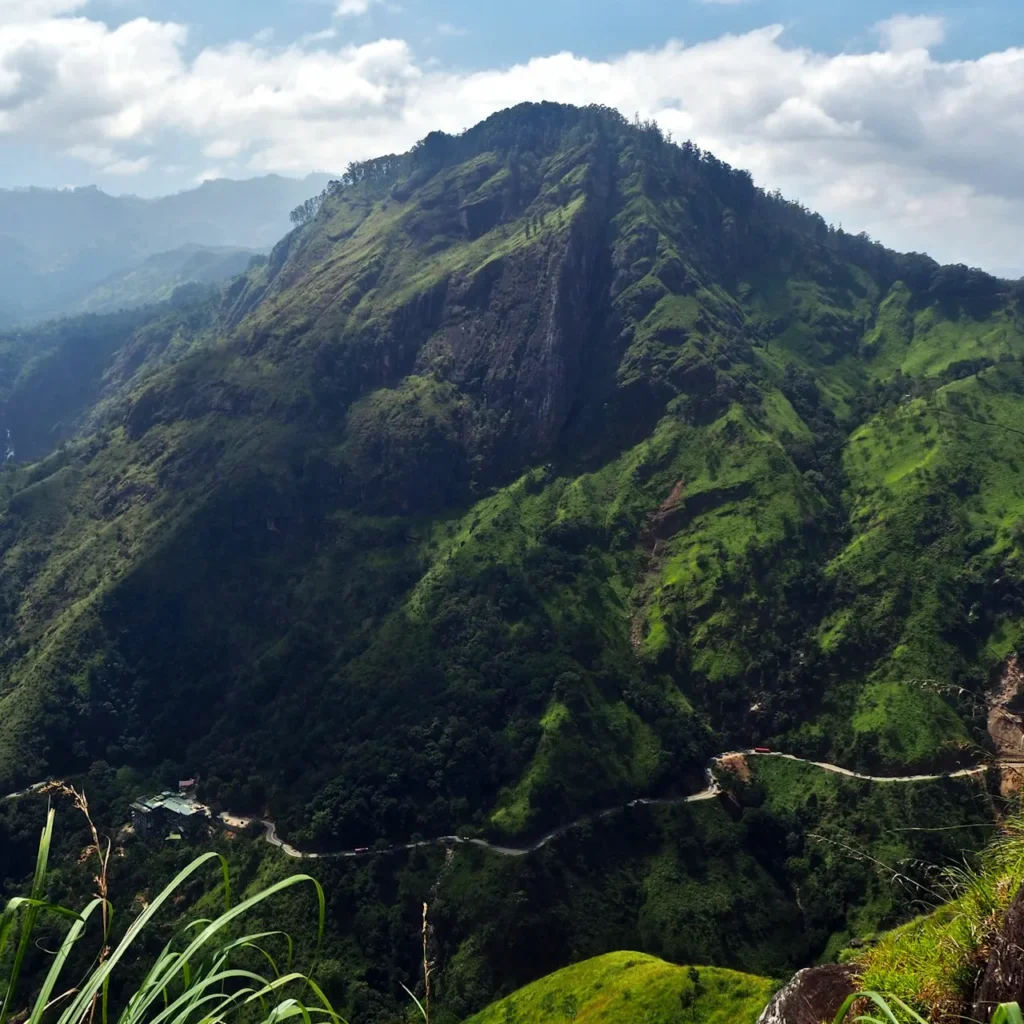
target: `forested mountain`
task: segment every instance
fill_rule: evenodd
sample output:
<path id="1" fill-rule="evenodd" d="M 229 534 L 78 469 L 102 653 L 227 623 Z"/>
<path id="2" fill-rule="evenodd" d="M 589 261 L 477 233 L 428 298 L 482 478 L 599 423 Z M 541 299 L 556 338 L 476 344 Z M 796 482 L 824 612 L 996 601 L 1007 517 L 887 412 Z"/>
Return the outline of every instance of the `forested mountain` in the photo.
<path id="1" fill-rule="evenodd" d="M 83 299 L 76 303 L 74 311 L 103 314 L 150 305 L 169 300 L 179 287 L 190 284 L 213 284 L 236 277 L 245 272 L 252 260 L 263 255 L 254 250 L 225 247 L 208 247 L 189 244 L 167 252 L 158 253 L 127 269 L 119 271 L 97 284 Z"/>
<path id="2" fill-rule="evenodd" d="M 1019 450 L 1024 392 L 1024 314 L 1016 285 L 848 235 L 696 148 L 605 109 L 543 104 L 508 109 L 456 138 L 435 132 L 407 154 L 357 164 L 296 211 L 297 228 L 229 284 L 186 285 L 147 309 L 78 317 L 0 334 L 0 427 L 10 453 L 0 478 L 0 794 L 56 773 L 82 773 L 96 816 L 116 829 L 140 788 L 193 777 L 213 809 L 269 816 L 296 846 L 326 851 L 466 832 L 520 844 L 591 809 L 698 790 L 711 754 L 755 743 L 885 776 L 976 764 L 991 749 L 984 704 L 993 675 L 1018 650 L 1024 617 L 1024 471 Z M 775 978 L 907 916 L 921 892 L 891 884 L 980 845 L 998 799 L 981 776 L 880 786 L 782 758 L 743 767 L 721 801 L 631 808 L 586 822 L 526 857 L 472 847 L 399 849 L 375 858 L 305 861 L 331 894 L 321 979 L 352 1020 L 394 1021 L 422 963 L 421 904 L 429 898 L 437 939 L 437 1020 L 454 1024 L 546 973 L 618 949 Z M 188 851 L 127 840 L 111 863 L 112 886 L 141 895 L 183 867 Z M 0 890 L 32 869 L 37 806 L 0 801 Z M 292 869 L 269 845 L 221 841 L 239 887 Z M 752 1000 L 764 982 L 708 974 L 700 1013 L 724 1013 L 716 985 Z M 613 961 L 574 973 L 579 1007 L 603 1013 L 595 972 Z M 651 1011 L 681 984 L 676 969 L 652 962 Z M 61 841 L 68 866 L 84 845 L 74 834 Z M 543 1007 L 544 984 L 521 995 Z M 53 885 L 74 886 L 72 866 Z"/>
<path id="3" fill-rule="evenodd" d="M 183 269 L 182 248 L 269 250 L 288 228 L 290 210 L 328 182 L 327 175 L 313 175 L 301 180 L 271 175 L 244 181 L 219 180 L 204 182 L 199 188 L 157 199 L 108 195 L 94 187 L 60 190 L 33 188 L 0 190 L 0 326 L 75 311 L 116 311 L 115 299 L 127 306 L 166 297 L 159 289 L 179 283 L 169 271 Z M 132 290 L 130 281 L 111 291 L 109 278 L 122 277 L 133 270 L 156 285 L 155 291 Z M 191 269 L 207 274 L 189 280 L 209 280 L 209 263 Z M 160 255 L 162 260 L 146 262 L 147 258 Z"/>
<path id="4" fill-rule="evenodd" d="M 851 766 L 888 770 L 952 766 L 985 740 L 977 691 L 1016 644 L 1024 613 L 1024 484 L 1016 440 L 1024 383 L 1024 318 L 1008 283 L 851 237 L 703 152 L 605 110 L 545 105 L 515 107 L 456 137 L 434 133 L 408 154 L 356 165 L 311 206 L 308 220 L 227 289 L 188 293 L 150 313 L 50 326 L 49 357 L 25 363 L 26 335 L 9 336 L 4 423 L 17 453 L 2 478 L 0 789 L 96 762 L 201 774 L 206 798 L 237 810 L 271 810 L 296 841 L 330 846 L 479 827 L 516 835 L 628 796 L 693 788 L 710 754 L 754 739 Z"/>

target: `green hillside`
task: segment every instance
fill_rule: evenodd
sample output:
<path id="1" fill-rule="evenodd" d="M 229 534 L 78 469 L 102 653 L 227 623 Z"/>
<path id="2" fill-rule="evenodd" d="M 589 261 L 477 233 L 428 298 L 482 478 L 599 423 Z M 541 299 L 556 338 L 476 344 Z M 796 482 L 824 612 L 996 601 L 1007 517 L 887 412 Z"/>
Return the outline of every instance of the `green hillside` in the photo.
<path id="1" fill-rule="evenodd" d="M 642 953 L 616 952 L 565 968 L 528 986 L 469 1019 L 468 1024 L 504 1024 L 508 1021 L 530 1024 L 564 1020 L 602 1024 L 636 1019 L 656 1024 L 671 1024 L 688 1019 L 706 1024 L 753 1024 L 773 993 L 774 985 L 766 979 L 717 968 L 678 967 Z"/>
<path id="2" fill-rule="evenodd" d="M 149 256 L 136 265 L 117 272 L 95 286 L 75 307 L 76 312 L 108 313 L 169 300 L 178 288 L 190 284 L 211 284 L 234 277 L 244 272 L 254 258 L 263 259 L 253 250 L 235 248 L 186 245 L 174 250 Z"/>
<path id="3" fill-rule="evenodd" d="M 986 741 L 977 693 L 1014 645 L 1024 614 L 1022 479 L 1014 442 L 1024 371 L 1024 319 L 1008 283 L 851 237 L 696 148 L 603 109 L 538 104 L 508 110 L 455 138 L 435 132 L 407 154 L 357 164 L 309 208 L 310 218 L 237 281 L 107 331 L 96 318 L 64 323 L 48 357 L 29 358 L 24 338 L 10 340 L 4 411 L 28 464 L 8 464 L 0 483 L 0 789 L 101 761 L 174 778 L 200 774 L 202 795 L 218 808 L 274 814 L 284 835 L 304 846 L 355 846 L 465 829 L 523 835 L 638 795 L 699 788 L 709 754 L 754 740 L 857 767 L 910 770 L 972 761 Z"/>

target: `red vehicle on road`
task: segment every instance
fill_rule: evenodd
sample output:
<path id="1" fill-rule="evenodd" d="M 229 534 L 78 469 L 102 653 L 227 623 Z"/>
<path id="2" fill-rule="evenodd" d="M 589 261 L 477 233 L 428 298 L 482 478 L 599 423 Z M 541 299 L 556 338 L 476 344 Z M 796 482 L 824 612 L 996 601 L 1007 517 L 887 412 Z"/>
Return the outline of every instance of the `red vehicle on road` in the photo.
<path id="1" fill-rule="evenodd" d="M 768 754 L 772 752 L 771 749 L 772 748 L 760 746 L 754 748 L 754 753 L 759 754 Z"/>

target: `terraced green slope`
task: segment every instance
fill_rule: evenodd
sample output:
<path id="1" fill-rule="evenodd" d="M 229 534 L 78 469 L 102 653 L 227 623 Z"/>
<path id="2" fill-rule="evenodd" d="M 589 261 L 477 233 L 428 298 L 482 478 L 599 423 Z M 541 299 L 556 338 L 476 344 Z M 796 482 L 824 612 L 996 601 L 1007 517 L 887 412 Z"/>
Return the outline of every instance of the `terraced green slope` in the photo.
<path id="1" fill-rule="evenodd" d="M 962 759 L 983 736 L 973 694 L 1014 643 L 1024 612 L 1012 437 L 1024 340 L 1017 296 L 992 277 L 888 252 L 754 187 L 749 176 L 605 110 L 541 105 L 508 110 L 457 138 L 432 134 L 410 154 L 361 164 L 325 196 L 318 214 L 220 295 L 196 302 L 184 324 L 155 319 L 112 350 L 83 340 L 90 388 L 74 393 L 72 441 L 37 464 L 6 472 L 0 538 L 0 788 L 98 760 L 202 776 L 205 798 L 238 811 L 272 811 L 295 842 L 349 845 L 478 827 L 518 834 L 639 793 L 695 786 L 711 753 L 755 738 L 862 766 L 924 766 Z M 41 394 L 19 377 L 6 411 Z M 43 455 L 53 445 L 33 426 L 25 443 Z"/>
<path id="2" fill-rule="evenodd" d="M 682 1020 L 696 1020 L 711 1024 L 753 1024 L 771 996 L 775 986 L 767 979 L 716 968 L 679 967 L 641 953 L 621 952 L 608 954 L 559 971 L 528 986 L 469 1019 L 468 1024 L 503 1024 L 507 1021 L 529 1024 L 566 1020 L 600 1024 L 636 1019 L 656 1024 L 670 1024 Z"/>
<path id="3" fill-rule="evenodd" d="M 853 758 L 869 743 L 891 764 L 926 758 L 940 736 L 947 744 L 968 746 L 971 732 L 956 720 L 956 709 L 968 718 L 995 667 L 1018 648 L 1020 623 L 1020 524 L 1024 516 L 1024 479 L 1020 477 L 1018 415 L 1024 390 L 1021 364 L 1014 358 L 955 381 L 926 380 L 921 398 L 909 393 L 851 434 L 843 457 L 850 485 L 847 497 L 852 533 L 850 543 L 828 566 L 828 575 L 847 591 L 850 599 L 823 621 L 819 638 L 823 649 L 855 669 L 857 686 L 836 685 L 831 743 Z M 866 680 L 860 668 L 868 651 L 874 662 Z"/>

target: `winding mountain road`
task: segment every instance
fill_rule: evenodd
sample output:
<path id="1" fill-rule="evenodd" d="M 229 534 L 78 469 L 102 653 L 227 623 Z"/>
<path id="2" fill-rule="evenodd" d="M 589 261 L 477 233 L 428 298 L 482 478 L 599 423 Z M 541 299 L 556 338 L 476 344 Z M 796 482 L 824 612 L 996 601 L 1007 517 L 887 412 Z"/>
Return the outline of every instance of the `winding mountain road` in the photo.
<path id="1" fill-rule="evenodd" d="M 547 833 L 530 845 L 520 847 L 497 844 L 482 839 L 448 836 L 390 846 L 386 850 L 358 849 L 326 853 L 302 852 L 284 841 L 278 835 L 275 823 L 266 819 L 250 818 L 221 814 L 219 819 L 230 827 L 243 828 L 256 824 L 263 825 L 265 841 L 295 859 L 361 858 L 432 846 L 474 845 L 505 857 L 524 857 L 541 849 L 579 825 L 589 821 L 601 820 L 621 812 L 624 806 L 673 806 L 710 800 L 718 797 L 722 791 L 714 779 L 712 767 L 728 759 L 736 757 L 776 758 L 803 763 L 831 773 L 858 780 L 883 784 L 903 784 L 982 776 L 994 768 L 1010 768 L 1024 771 L 1024 761 L 1003 761 L 944 773 L 902 776 L 871 776 L 824 762 L 811 761 L 791 754 L 747 750 L 724 753 L 713 759 L 707 771 L 708 785 L 706 789 L 684 797 L 668 798 L 643 798 L 597 812 L 586 814 Z"/>
<path id="2" fill-rule="evenodd" d="M 309 859 L 362 858 L 433 846 L 473 845 L 507 857 L 524 857 L 541 849 L 579 825 L 589 821 L 601 820 L 622 812 L 623 807 L 650 806 L 674 806 L 716 799 L 722 791 L 714 777 L 713 767 L 733 758 L 776 758 L 807 764 L 824 771 L 850 778 L 880 784 L 904 784 L 981 776 L 996 768 L 1011 768 L 1024 772 L 1024 761 L 1003 760 L 975 767 L 935 774 L 899 776 L 876 776 L 864 774 L 825 762 L 818 762 L 783 753 L 747 750 L 724 753 L 713 758 L 706 772 L 708 785 L 705 789 L 687 796 L 671 798 L 641 798 L 600 811 L 583 815 L 548 832 L 530 845 L 520 847 L 503 845 L 476 838 L 467 838 L 453 835 L 395 845 L 382 849 L 361 848 L 327 853 L 303 852 L 281 839 L 274 821 L 222 813 L 218 819 L 228 827 L 239 830 L 258 824 L 264 828 L 264 841 L 294 859 Z M 41 782 L 3 797 L 0 801 L 15 800 L 40 792 L 49 783 Z"/>
<path id="3" fill-rule="evenodd" d="M 32 795 L 40 791 L 49 784 L 46 782 L 38 782 L 20 791 L 12 793 L 0 798 L 0 802 L 20 799 L 26 796 Z"/>
<path id="4" fill-rule="evenodd" d="M 515 847 L 492 843 L 487 840 L 450 835 L 432 839 L 393 845 L 383 850 L 366 848 L 326 853 L 302 852 L 279 838 L 275 823 L 266 819 L 250 818 L 222 813 L 218 818 L 229 827 L 239 829 L 258 824 L 263 826 L 265 841 L 295 859 L 310 859 L 361 858 L 433 846 L 474 845 L 506 857 L 523 857 L 542 848 L 580 824 L 609 817 L 620 812 L 624 806 L 667 806 L 715 799 L 722 790 L 712 783 L 707 789 L 686 797 L 657 799 L 647 798 L 633 800 L 627 804 L 584 815 L 549 832 L 529 846 Z"/>

